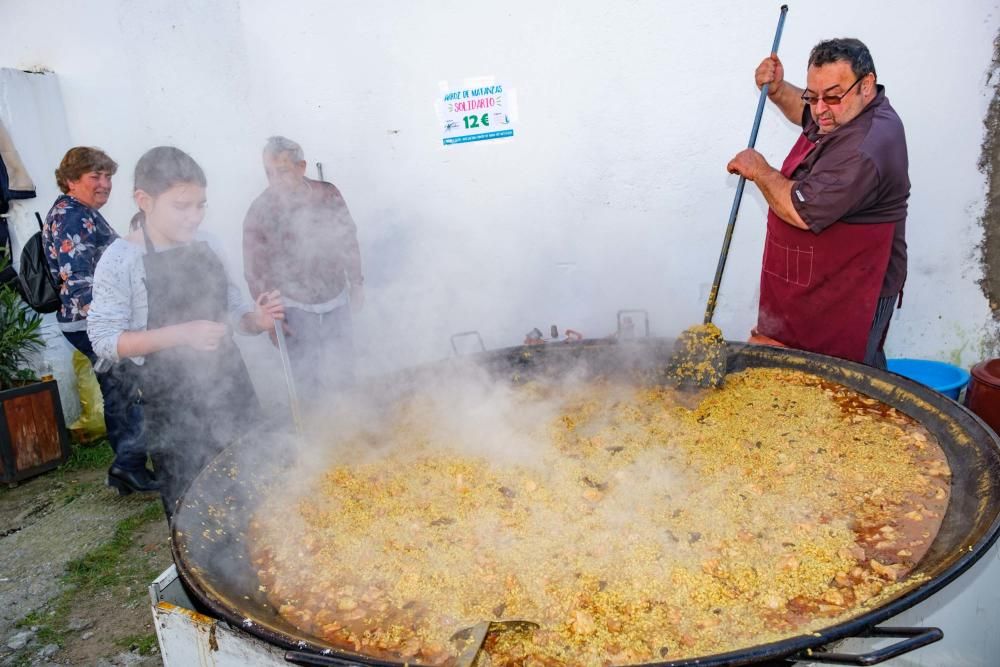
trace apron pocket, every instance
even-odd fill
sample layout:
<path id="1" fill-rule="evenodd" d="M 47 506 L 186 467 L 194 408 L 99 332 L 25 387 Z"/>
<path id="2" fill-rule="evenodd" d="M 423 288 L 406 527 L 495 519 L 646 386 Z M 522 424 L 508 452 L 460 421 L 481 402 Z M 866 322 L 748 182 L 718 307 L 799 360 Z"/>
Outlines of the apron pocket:
<path id="1" fill-rule="evenodd" d="M 787 246 L 773 239 L 769 235 L 766 241 L 762 267 L 763 272 L 786 282 L 801 287 L 808 287 L 811 282 L 815 250 L 813 246 Z"/>

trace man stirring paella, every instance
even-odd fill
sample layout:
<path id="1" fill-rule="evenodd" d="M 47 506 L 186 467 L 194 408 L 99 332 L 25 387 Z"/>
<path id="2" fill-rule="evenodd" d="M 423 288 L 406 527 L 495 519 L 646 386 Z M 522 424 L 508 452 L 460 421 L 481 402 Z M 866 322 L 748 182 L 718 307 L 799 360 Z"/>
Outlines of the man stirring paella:
<path id="1" fill-rule="evenodd" d="M 905 224 L 910 187 L 904 127 L 878 82 L 869 48 L 856 38 L 822 40 L 809 55 L 805 90 L 785 81 L 782 63 L 774 53 L 763 60 L 754 73 L 758 88 L 769 84 L 768 97 L 789 120 L 802 125 L 802 132 L 779 170 L 769 165 L 761 154 L 750 148 L 739 153 L 726 165 L 729 172 L 743 176 L 757 185 L 769 205 L 761 276 L 758 320 L 750 342 L 785 345 L 847 359 L 886 369 L 884 345 L 895 301 L 901 301 L 906 272 Z"/>

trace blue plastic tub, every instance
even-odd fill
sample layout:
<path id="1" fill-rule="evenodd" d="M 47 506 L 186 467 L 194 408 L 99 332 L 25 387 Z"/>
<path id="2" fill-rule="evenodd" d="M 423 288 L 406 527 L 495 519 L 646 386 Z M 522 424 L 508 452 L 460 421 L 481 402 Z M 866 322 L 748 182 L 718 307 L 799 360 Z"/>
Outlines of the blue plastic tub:
<path id="1" fill-rule="evenodd" d="M 936 390 L 952 399 L 957 400 L 961 391 L 970 381 L 970 373 L 965 369 L 943 362 L 919 359 L 902 358 L 887 360 L 888 370 L 919 382 Z"/>

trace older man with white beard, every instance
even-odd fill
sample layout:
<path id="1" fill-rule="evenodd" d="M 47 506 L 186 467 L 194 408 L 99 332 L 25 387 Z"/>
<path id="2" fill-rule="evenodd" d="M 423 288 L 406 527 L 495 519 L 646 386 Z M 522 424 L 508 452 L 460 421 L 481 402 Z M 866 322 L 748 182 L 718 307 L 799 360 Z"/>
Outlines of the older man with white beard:
<path id="1" fill-rule="evenodd" d="M 354 376 L 354 356 L 351 314 L 363 305 L 361 260 L 356 227 L 340 191 L 331 183 L 305 177 L 306 163 L 301 145 L 284 137 L 276 136 L 268 139 L 263 151 L 263 163 L 269 186 L 252 204 L 245 218 L 243 239 L 245 275 L 252 297 L 273 289 L 280 290 L 285 307 L 284 329 L 293 373 L 308 397 L 319 398 L 350 385 Z"/>

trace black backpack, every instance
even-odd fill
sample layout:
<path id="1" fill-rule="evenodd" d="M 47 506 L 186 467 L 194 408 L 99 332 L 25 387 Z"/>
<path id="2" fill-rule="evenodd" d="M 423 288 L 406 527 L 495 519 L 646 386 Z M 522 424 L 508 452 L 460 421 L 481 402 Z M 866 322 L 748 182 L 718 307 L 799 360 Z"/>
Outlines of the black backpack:
<path id="1" fill-rule="evenodd" d="M 22 249 L 18 276 L 22 297 L 29 306 L 38 313 L 49 313 L 57 311 L 61 307 L 60 290 L 50 271 L 46 254 L 42 239 L 43 220 L 37 211 L 35 215 L 39 225 L 39 232 L 35 233 L 24 245 Z"/>

